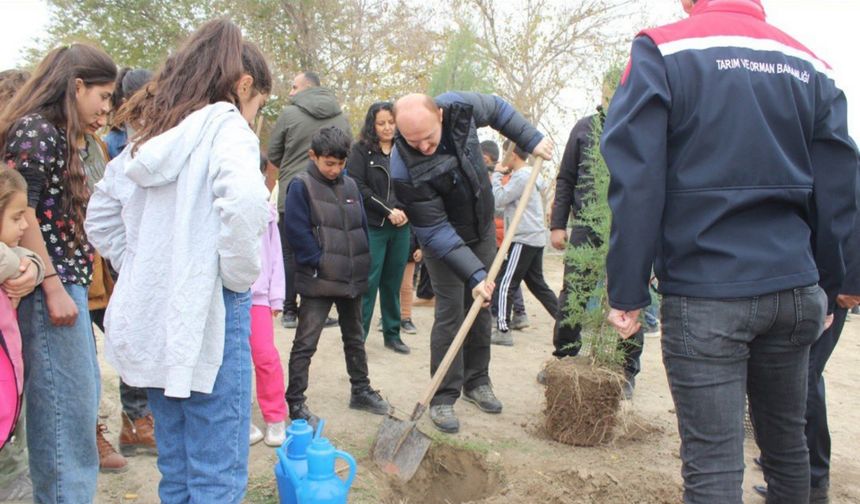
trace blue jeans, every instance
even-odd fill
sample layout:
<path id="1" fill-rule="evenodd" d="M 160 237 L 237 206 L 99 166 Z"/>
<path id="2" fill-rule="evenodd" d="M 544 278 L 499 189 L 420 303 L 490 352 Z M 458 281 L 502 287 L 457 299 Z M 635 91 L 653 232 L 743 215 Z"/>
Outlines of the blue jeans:
<path id="1" fill-rule="evenodd" d="M 826 296 L 818 286 L 814 285 L 751 298 L 735 299 L 705 299 L 666 295 L 662 301 L 663 358 L 678 418 L 685 503 L 741 503 L 743 474 L 744 396 L 748 394 L 756 438 L 761 449 L 764 474 L 768 485 L 767 503 L 808 504 L 810 469 L 804 431 L 810 346 L 821 332 L 826 310 Z"/>
<path id="2" fill-rule="evenodd" d="M 154 418 L 158 455 L 157 464 L 162 476 L 159 486 L 159 496 L 162 504 L 199 503 L 237 504 L 242 502 L 248 478 L 247 468 L 249 451 L 248 434 L 250 427 L 251 397 L 250 313 L 251 299 L 250 292 L 237 293 L 224 289 L 223 294 L 226 312 L 225 338 L 223 359 L 211 394 L 192 392 L 188 399 L 165 397 L 163 389 L 147 388 L 149 402 Z"/>
<path id="3" fill-rule="evenodd" d="M 98 409 L 99 371 L 89 315 L 87 287 L 67 283 L 65 289 L 76 305 L 79 313 L 73 326 L 54 326 L 50 320 L 43 290 L 39 288 L 21 301 L 18 311 L 25 364 L 25 385 L 27 436 L 30 467 L 35 503 L 88 503 L 94 500 L 99 464 L 96 442 L 96 427 Z"/>

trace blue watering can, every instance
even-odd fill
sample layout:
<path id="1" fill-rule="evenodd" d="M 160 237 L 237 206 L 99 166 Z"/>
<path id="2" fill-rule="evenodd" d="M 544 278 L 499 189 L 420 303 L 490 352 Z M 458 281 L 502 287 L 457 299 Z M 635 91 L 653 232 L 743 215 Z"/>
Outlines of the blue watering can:
<path id="1" fill-rule="evenodd" d="M 358 467 L 353 457 L 344 451 L 335 450 L 327 438 L 314 438 L 307 450 L 307 473 L 304 478 L 300 478 L 293 465 L 286 465 L 289 478 L 296 489 L 296 503 L 301 504 L 346 504 L 349 491 L 352 484 Z M 335 461 L 338 457 L 344 460 L 349 464 L 349 473 L 346 479 L 342 480 L 335 472 Z"/>
<path id="2" fill-rule="evenodd" d="M 294 482 L 305 478 L 308 471 L 307 450 L 314 437 L 318 438 L 321 434 L 325 424 L 325 420 L 320 420 L 315 435 L 313 429 L 304 419 L 292 420 L 286 432 L 288 437 L 282 446 L 275 449 L 279 462 L 274 468 L 281 504 L 297 504 L 296 495 L 296 486 Z M 286 467 L 292 467 L 292 473 L 298 477 L 294 480 L 290 478 L 290 472 Z"/>

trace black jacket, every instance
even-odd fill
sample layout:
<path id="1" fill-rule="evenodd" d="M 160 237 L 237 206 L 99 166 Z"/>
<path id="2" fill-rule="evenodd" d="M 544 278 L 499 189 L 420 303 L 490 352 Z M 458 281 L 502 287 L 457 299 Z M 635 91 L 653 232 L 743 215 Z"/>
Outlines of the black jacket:
<path id="1" fill-rule="evenodd" d="M 853 229 L 845 244 L 845 252 L 846 274 L 840 293 L 850 295 L 860 295 L 860 209 L 856 215 Z"/>
<path id="2" fill-rule="evenodd" d="M 528 152 L 532 151 L 544 137 L 505 101 L 496 96 L 464 92 L 448 92 L 436 98 L 436 102 L 443 112 L 443 127 L 441 143 L 434 154 L 427 156 L 412 148 L 401 137 L 397 136 L 391 158 L 390 167 L 398 199 L 402 202 L 424 253 L 431 257 L 440 258 L 463 280 L 474 286 L 486 277 L 484 265 L 467 246 L 476 243 L 485 236 L 493 237 L 494 215 L 494 204 L 491 185 L 485 167 L 476 130 L 480 127 L 491 126 Z"/>
<path id="3" fill-rule="evenodd" d="M 297 266 L 295 276 L 296 291 L 303 296 L 316 297 L 338 297 L 355 298 L 364 294 L 367 289 L 370 270 L 370 253 L 365 218 L 357 186 L 351 178 L 342 176 L 333 181 L 323 177 L 311 162 L 307 170 L 296 175 L 289 185 L 285 202 L 287 207 L 285 232 L 288 243 L 295 252 Z"/>
<path id="4" fill-rule="evenodd" d="M 389 170 L 389 156 L 378 150 L 373 150 L 361 142 L 356 142 L 352 148 L 347 161 L 346 169 L 350 177 L 354 179 L 361 193 L 369 225 L 382 227 L 393 209 L 403 209 L 403 205 L 396 198 Z"/>
<path id="5" fill-rule="evenodd" d="M 593 192 L 593 186 L 589 183 L 590 177 L 589 173 L 588 152 L 592 145 L 593 124 L 596 117 L 602 122 L 605 118 L 602 107 L 598 107 L 598 114 L 593 114 L 580 119 L 571 130 L 560 165 L 556 181 L 555 195 L 551 214 L 550 229 L 566 229 L 569 217 L 572 209 L 575 218 L 582 207 L 585 198 L 588 193 Z"/>

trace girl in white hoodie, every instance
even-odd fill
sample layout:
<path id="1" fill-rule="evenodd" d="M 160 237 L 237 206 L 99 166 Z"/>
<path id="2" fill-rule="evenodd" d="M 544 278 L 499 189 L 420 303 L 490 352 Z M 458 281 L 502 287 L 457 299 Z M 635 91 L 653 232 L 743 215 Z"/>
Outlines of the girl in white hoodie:
<path id="1" fill-rule="evenodd" d="M 105 356 L 130 386 L 146 387 L 154 419 L 160 472 L 159 497 L 164 504 L 195 502 L 240 503 L 246 486 L 251 394 L 251 364 L 249 342 L 250 288 L 260 272 L 259 243 L 268 221 L 267 195 L 259 171 L 259 141 L 249 126 L 271 90 L 271 76 L 260 50 L 243 40 L 239 28 L 227 20 L 213 20 L 200 27 L 166 62 L 146 87 L 134 95 L 120 112 L 118 120 L 136 126 L 128 148 L 110 163 L 89 204 L 86 229 L 93 244 L 120 272 L 106 316 Z"/>

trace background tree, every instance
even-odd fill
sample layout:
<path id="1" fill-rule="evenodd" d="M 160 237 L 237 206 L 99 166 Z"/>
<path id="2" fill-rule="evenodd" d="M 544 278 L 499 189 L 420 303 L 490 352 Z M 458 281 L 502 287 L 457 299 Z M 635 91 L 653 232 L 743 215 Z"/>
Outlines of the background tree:
<path id="1" fill-rule="evenodd" d="M 34 63 L 51 47 L 76 40 L 93 41 L 111 54 L 120 66 L 155 68 L 186 35 L 205 20 L 224 15 L 236 21 L 249 39 L 259 44 L 268 57 L 277 83 L 264 115 L 270 125 L 287 101 L 286 93 L 293 76 L 301 70 L 315 70 L 339 98 L 355 129 L 372 101 L 395 98 L 407 92 L 428 90 L 432 93 L 461 88 L 495 92 L 512 103 L 555 141 L 559 157 L 575 112 L 583 112 L 583 96 L 596 95 L 598 69 L 626 48 L 631 30 L 626 26 L 639 0 L 523 0 L 516 2 L 493 0 L 449 0 L 443 4 L 417 0 L 48 0 L 52 14 L 47 32 L 29 58 Z"/>
<path id="2" fill-rule="evenodd" d="M 233 17 L 269 57 L 280 85 L 276 89 L 274 105 L 266 108 L 275 117 L 286 101 L 283 97 L 295 74 L 303 70 L 319 72 L 325 86 L 333 88 L 356 130 L 369 105 L 379 99 L 390 99 L 409 91 L 425 88 L 430 77 L 429 72 L 438 57 L 442 36 L 430 28 L 426 20 L 435 14 L 415 1 L 397 0 L 240 0 L 232 2 L 226 1 Z"/>
<path id="3" fill-rule="evenodd" d="M 216 16 L 215 0 L 48 0 L 52 13 L 46 35 L 40 41 L 39 47 L 28 50 L 28 61 L 37 62 L 49 50 L 58 44 L 79 41 L 93 42 L 106 50 L 119 65 L 149 68 L 156 68 L 169 52 L 197 26 L 208 19 Z"/>
<path id="4" fill-rule="evenodd" d="M 594 80 L 593 76 L 606 66 L 606 61 L 614 61 L 629 41 L 629 34 L 619 35 L 616 23 L 622 16 L 629 16 L 637 4 L 638 0 L 581 0 L 576 2 L 549 0 L 527 0 L 518 3 L 502 2 L 495 0 L 451 0 L 458 23 L 470 26 L 476 35 L 477 53 L 495 68 L 494 83 L 498 94 L 508 100 L 533 122 L 540 123 L 550 116 L 567 117 L 571 107 L 559 99 L 562 92 L 582 83 Z"/>
<path id="5" fill-rule="evenodd" d="M 451 31 L 445 38 L 449 40 L 444 56 L 432 72 L 427 93 L 432 96 L 436 96 L 450 90 L 474 91 L 485 93 L 494 93 L 492 70 L 488 62 L 481 59 L 481 55 L 478 51 L 475 34 L 468 25 L 461 24 L 456 31 Z"/>

